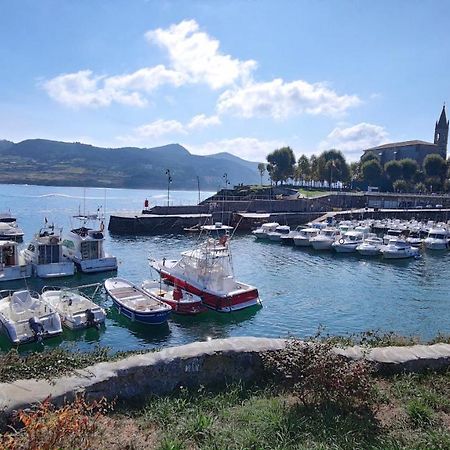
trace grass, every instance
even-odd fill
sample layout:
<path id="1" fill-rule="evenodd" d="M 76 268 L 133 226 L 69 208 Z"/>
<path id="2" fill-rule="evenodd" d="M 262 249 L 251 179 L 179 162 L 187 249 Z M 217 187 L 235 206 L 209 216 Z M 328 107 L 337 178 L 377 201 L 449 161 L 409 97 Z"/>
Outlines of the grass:
<path id="1" fill-rule="evenodd" d="M 379 395 L 379 401 L 374 411 L 356 411 L 344 412 L 329 405 L 303 406 L 290 392 L 281 390 L 277 386 L 261 387 L 230 386 L 224 391 L 209 391 L 202 389 L 192 392 L 182 389 L 171 397 L 152 398 L 139 407 L 118 409 L 113 416 L 113 428 L 121 429 L 120 421 L 131 420 L 137 425 L 140 442 L 152 442 L 152 446 L 147 447 L 160 450 L 191 449 L 217 450 L 225 449 L 234 450 L 253 449 L 257 450 L 306 449 L 329 450 L 372 449 L 450 449 L 449 414 L 444 406 L 450 390 L 450 374 L 429 373 L 421 376 L 398 376 L 388 379 L 374 379 Z M 97 448 L 132 448 L 147 448 L 136 442 L 136 434 L 132 445 L 129 438 L 120 437 L 112 429 L 102 435 L 109 435 L 109 442 Z M 415 399 L 418 392 L 425 392 L 433 384 L 437 401 Z"/>
<path id="2" fill-rule="evenodd" d="M 310 198 L 319 197 L 328 194 L 328 192 L 324 190 L 312 190 L 301 188 L 298 191 L 299 193 L 305 197 Z"/>
<path id="3" fill-rule="evenodd" d="M 15 348 L 5 353 L 0 353 L 0 382 L 10 382 L 20 379 L 28 379 L 32 378 L 43 379 L 49 379 L 72 373 L 77 370 L 82 369 L 97 363 L 108 361 L 114 361 L 134 354 L 143 353 L 145 351 L 125 352 L 112 353 L 107 347 L 98 347 L 91 352 L 72 351 L 68 349 L 60 348 L 56 348 L 39 352 L 32 352 L 24 354 L 19 353 Z"/>

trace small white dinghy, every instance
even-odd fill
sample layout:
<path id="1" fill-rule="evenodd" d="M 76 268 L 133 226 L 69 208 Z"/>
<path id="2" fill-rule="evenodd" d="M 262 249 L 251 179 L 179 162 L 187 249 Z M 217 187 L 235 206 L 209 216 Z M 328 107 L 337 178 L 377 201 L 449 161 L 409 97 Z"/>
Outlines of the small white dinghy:
<path id="1" fill-rule="evenodd" d="M 45 338 L 56 336 L 62 333 L 61 321 L 58 313 L 49 305 L 44 302 L 39 294 L 28 290 L 14 291 L 0 291 L 0 322 L 2 330 L 13 344 L 19 344 L 36 341 L 40 341 Z"/>
<path id="2" fill-rule="evenodd" d="M 42 300 L 48 304 L 58 312 L 61 318 L 63 325 L 72 330 L 93 327 L 97 328 L 105 322 L 106 316 L 105 310 L 93 302 L 90 298 L 74 289 L 51 287 L 44 287 L 42 291 Z"/>

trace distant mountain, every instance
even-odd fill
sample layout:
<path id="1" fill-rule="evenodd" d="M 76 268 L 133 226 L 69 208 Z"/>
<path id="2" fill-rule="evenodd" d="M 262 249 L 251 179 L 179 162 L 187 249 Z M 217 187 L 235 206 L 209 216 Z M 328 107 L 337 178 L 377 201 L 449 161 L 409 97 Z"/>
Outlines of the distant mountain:
<path id="1" fill-rule="evenodd" d="M 177 143 L 153 148 L 103 148 L 77 142 L 71 143 L 38 139 L 33 139 L 15 143 L 0 139 L 0 183 L 114 187 L 137 188 L 167 188 L 166 169 L 170 170 L 172 180 L 171 189 L 197 189 L 197 177 L 199 177 L 201 190 L 216 190 L 224 186 L 223 176 L 226 172 L 231 184 L 254 184 L 259 182 L 259 174 L 256 163 L 247 161 L 227 153 L 205 156 L 191 155 L 187 149 Z"/>

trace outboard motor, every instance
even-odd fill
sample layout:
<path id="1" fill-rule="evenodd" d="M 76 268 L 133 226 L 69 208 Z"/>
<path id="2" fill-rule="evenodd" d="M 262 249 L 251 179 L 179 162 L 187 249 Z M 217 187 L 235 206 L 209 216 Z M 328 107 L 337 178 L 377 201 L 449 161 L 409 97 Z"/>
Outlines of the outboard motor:
<path id="1" fill-rule="evenodd" d="M 44 327 L 40 319 L 39 318 L 34 316 L 30 318 L 28 322 L 30 327 L 38 342 L 41 342 L 43 337 L 44 331 L 45 333 Z"/>
<path id="2" fill-rule="evenodd" d="M 90 308 L 85 311 L 86 317 L 87 325 L 90 326 L 94 327 L 98 329 L 99 329 L 99 325 L 95 322 L 95 315 Z"/>

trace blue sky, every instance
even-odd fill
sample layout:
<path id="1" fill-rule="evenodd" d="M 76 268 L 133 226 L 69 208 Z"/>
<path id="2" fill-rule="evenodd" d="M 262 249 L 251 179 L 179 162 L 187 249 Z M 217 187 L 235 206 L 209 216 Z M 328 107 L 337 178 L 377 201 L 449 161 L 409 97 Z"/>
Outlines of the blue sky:
<path id="1" fill-rule="evenodd" d="M 414 139 L 431 141 L 443 102 L 450 101 L 450 2 L 437 1 L 267 1 L 237 0 L 233 1 L 55 0 L 0 0 L 0 138 L 16 141 L 32 138 L 42 138 L 84 142 L 108 147 L 135 146 L 149 147 L 178 142 L 194 153 L 204 154 L 228 151 L 244 158 L 261 161 L 272 149 L 289 144 L 297 155 L 317 153 L 326 148 L 340 148 L 350 160 L 358 159 L 362 149 L 387 142 Z"/>

